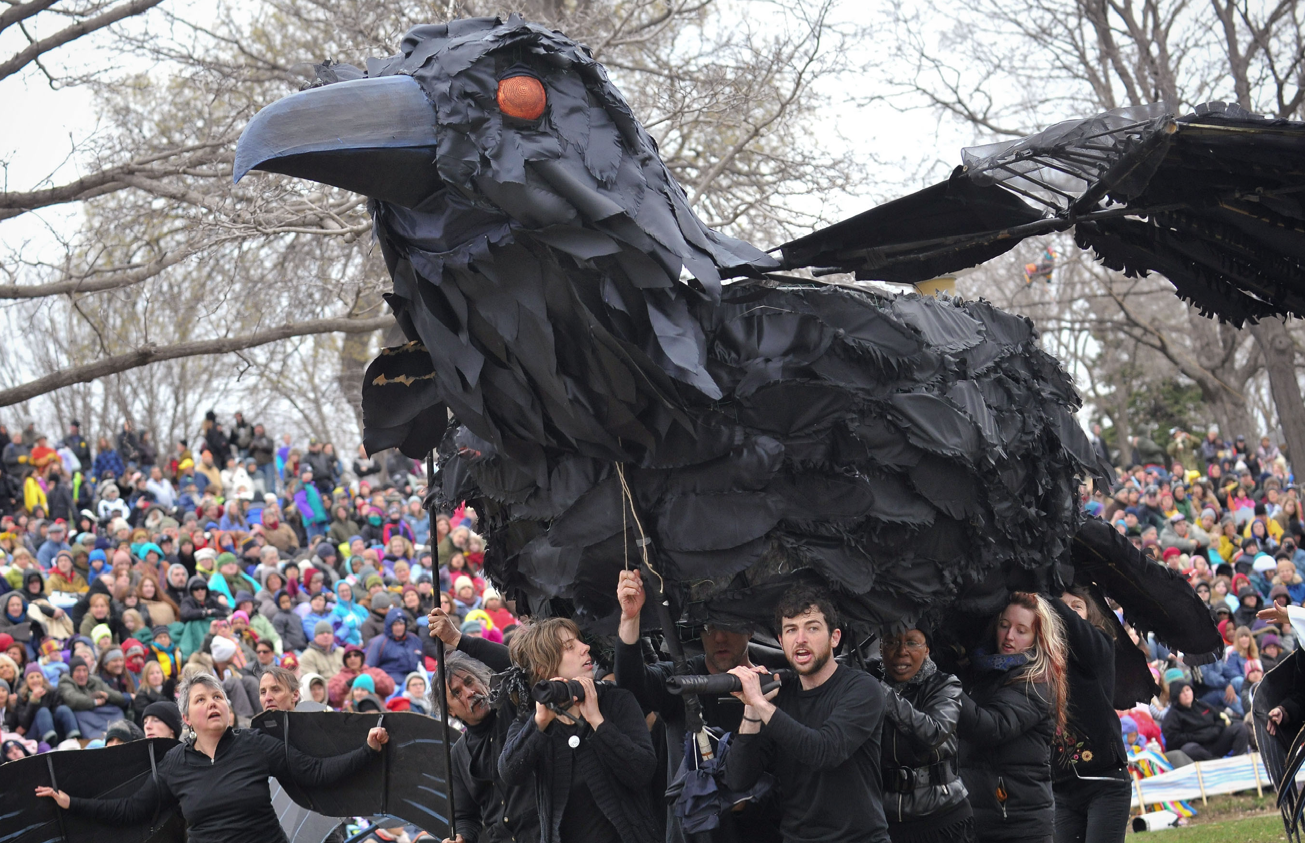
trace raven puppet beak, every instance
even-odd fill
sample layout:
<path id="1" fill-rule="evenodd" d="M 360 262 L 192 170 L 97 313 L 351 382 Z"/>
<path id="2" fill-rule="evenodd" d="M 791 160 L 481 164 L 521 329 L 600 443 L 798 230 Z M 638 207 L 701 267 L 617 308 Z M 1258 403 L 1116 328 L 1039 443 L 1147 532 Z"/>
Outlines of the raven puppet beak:
<path id="1" fill-rule="evenodd" d="M 435 111 L 416 81 L 409 76 L 391 76 L 372 79 L 357 79 L 305 90 L 283 98 L 262 109 L 245 128 L 237 144 L 233 177 L 236 183 L 251 169 L 279 173 L 327 184 L 407 207 L 415 207 L 442 187 L 434 161 L 436 152 Z"/>

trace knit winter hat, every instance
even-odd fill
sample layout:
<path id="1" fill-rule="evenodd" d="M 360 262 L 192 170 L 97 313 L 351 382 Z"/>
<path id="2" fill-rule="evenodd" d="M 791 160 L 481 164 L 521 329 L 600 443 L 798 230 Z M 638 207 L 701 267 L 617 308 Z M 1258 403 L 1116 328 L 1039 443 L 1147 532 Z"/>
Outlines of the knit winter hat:
<path id="1" fill-rule="evenodd" d="M 248 613 L 242 610 L 238 610 L 231 615 L 231 620 L 242 619 L 247 625 L 250 621 Z"/>
<path id="2" fill-rule="evenodd" d="M 333 628 L 331 623 L 326 620 L 319 620 L 314 627 L 314 636 L 320 635 L 324 633 L 333 633 Z"/>
<path id="3" fill-rule="evenodd" d="M 352 684 L 354 688 L 362 687 L 369 693 L 375 693 L 375 683 L 371 676 L 365 673 L 360 673 L 354 680 Z"/>
<path id="4" fill-rule="evenodd" d="M 172 730 L 175 737 L 180 737 L 184 729 L 182 718 L 178 706 L 173 701 L 162 700 L 149 704 L 142 713 L 142 723 L 145 718 L 154 717 L 162 721 Z"/>
<path id="5" fill-rule="evenodd" d="M 236 564 L 238 567 L 239 561 L 233 553 L 225 551 L 217 556 L 215 562 L 215 567 L 220 569 L 223 566 L 227 564 Z"/>
<path id="6" fill-rule="evenodd" d="M 155 639 L 161 635 L 168 635 L 171 639 L 171 635 L 169 626 L 160 624 L 155 626 L 151 629 L 151 634 Z"/>
<path id="7" fill-rule="evenodd" d="M 132 722 L 126 720 L 122 720 L 111 724 L 105 733 L 104 738 L 106 743 L 110 740 L 115 739 L 126 742 L 144 739 L 144 732 Z"/>
<path id="8" fill-rule="evenodd" d="M 101 639 L 107 637 L 112 638 L 112 632 L 107 624 L 99 624 L 94 626 L 91 632 L 92 641 L 97 645 Z"/>
<path id="9" fill-rule="evenodd" d="M 70 673 L 75 671 L 79 667 L 89 667 L 89 666 L 85 659 L 79 656 L 73 656 L 68 663 Z"/>
<path id="10" fill-rule="evenodd" d="M 464 575 L 457 577 L 454 583 L 454 592 L 459 592 L 464 588 L 474 588 L 474 584 L 470 578 Z"/>
<path id="11" fill-rule="evenodd" d="M 211 653 L 216 662 L 229 662 L 235 654 L 238 646 L 231 640 L 221 636 L 215 636 L 211 645 Z"/>

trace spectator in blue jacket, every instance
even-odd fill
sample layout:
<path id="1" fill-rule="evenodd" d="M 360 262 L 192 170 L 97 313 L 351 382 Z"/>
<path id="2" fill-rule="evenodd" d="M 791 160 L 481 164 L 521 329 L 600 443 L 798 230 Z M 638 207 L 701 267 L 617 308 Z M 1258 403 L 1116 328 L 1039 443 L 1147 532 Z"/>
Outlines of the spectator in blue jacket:
<path id="1" fill-rule="evenodd" d="M 315 637 L 317 624 L 324 621 L 334 630 L 333 617 L 328 607 L 325 592 L 318 591 L 309 601 L 309 608 L 302 621 L 302 627 L 306 637 L 310 642 Z"/>
<path id="2" fill-rule="evenodd" d="M 381 670 L 394 679 L 396 686 L 401 686 L 408 674 L 420 668 L 423 656 L 421 640 L 409 630 L 409 618 L 402 608 L 394 607 L 386 614 L 385 633 L 372 639 L 366 650 L 366 664 Z"/>
<path id="3" fill-rule="evenodd" d="M 361 627 L 369 617 L 368 609 L 353 600 L 353 586 L 343 579 L 335 584 L 334 589 L 337 599 L 334 607 L 331 611 L 330 619 L 335 630 L 337 642 L 342 645 L 362 645 Z"/>
<path id="4" fill-rule="evenodd" d="M 1199 699 L 1209 705 L 1223 706 L 1240 717 L 1244 716 L 1239 697 L 1240 688 L 1246 679 L 1225 657 L 1199 667 L 1201 688 Z"/>

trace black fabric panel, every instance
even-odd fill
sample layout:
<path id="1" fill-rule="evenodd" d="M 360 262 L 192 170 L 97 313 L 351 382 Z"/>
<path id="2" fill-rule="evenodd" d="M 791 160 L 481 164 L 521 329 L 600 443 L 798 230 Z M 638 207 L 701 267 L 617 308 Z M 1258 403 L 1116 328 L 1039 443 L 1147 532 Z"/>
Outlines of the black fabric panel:
<path id="1" fill-rule="evenodd" d="M 156 819 L 131 826 L 106 827 L 94 820 L 60 810 L 51 798 L 36 798 L 33 790 L 39 786 L 52 786 L 81 797 L 109 798 L 130 796 L 145 785 L 151 775 L 150 748 L 152 744 L 156 764 L 178 742 L 166 739 L 153 739 L 90 750 L 48 753 L 0 764 L 0 838 L 7 843 L 45 843 L 62 840 L 66 843 L 182 843 L 185 838 L 185 824 L 178 807 L 162 812 Z M 53 765 L 54 779 L 49 775 Z"/>
<path id="2" fill-rule="evenodd" d="M 1179 574 L 1145 556 L 1112 526 L 1099 519 L 1087 519 L 1074 537 L 1072 558 L 1075 569 L 1088 577 L 1123 608 L 1126 620 L 1141 632 L 1152 632 L 1170 647 L 1198 660 L 1204 655 L 1222 651 L 1222 640 L 1207 607 Z"/>
<path id="3" fill-rule="evenodd" d="M 280 740 L 286 740 L 300 752 L 322 758 L 354 750 L 364 743 L 369 730 L 381 724 L 389 732 L 389 740 L 384 749 L 368 766 L 334 785 L 306 789 L 289 780 L 281 785 L 298 805 L 325 816 L 342 817 L 388 814 L 399 817 L 437 836 L 448 837 L 447 798 L 447 772 L 444 767 L 443 726 L 438 719 L 412 713 L 358 714 L 339 712 L 276 712 L 263 712 L 253 718 L 253 728 Z"/>
<path id="4" fill-rule="evenodd" d="M 958 172 L 945 181 L 875 208 L 782 246 L 785 267 L 860 265 L 860 261 L 849 261 L 845 253 L 962 234 L 995 231 L 1037 220 L 1041 214 L 1013 194 L 997 186 L 978 187 Z M 991 243 L 961 249 L 947 256 L 906 261 L 871 271 L 873 277 L 890 281 L 915 282 L 984 262 L 1009 251 L 1019 242 L 1013 237 Z"/>

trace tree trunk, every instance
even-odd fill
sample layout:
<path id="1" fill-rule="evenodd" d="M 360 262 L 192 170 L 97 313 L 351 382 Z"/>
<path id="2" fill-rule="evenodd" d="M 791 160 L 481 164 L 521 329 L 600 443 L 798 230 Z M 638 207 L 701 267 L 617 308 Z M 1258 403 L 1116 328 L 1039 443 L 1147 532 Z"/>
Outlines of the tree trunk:
<path id="1" fill-rule="evenodd" d="M 1305 452 L 1305 405 L 1297 375 L 1295 359 L 1295 346 L 1284 322 L 1276 319 L 1266 319 L 1250 327 L 1250 331 L 1258 344 L 1264 357 L 1272 395 L 1283 433 L 1288 461 L 1298 467 Z"/>
<path id="2" fill-rule="evenodd" d="M 340 346 L 338 384 L 354 413 L 359 436 L 363 431 L 362 404 L 361 397 L 365 371 L 372 358 L 370 342 L 375 332 L 352 334 L 344 336 Z"/>

